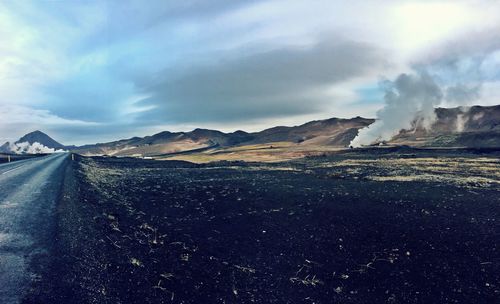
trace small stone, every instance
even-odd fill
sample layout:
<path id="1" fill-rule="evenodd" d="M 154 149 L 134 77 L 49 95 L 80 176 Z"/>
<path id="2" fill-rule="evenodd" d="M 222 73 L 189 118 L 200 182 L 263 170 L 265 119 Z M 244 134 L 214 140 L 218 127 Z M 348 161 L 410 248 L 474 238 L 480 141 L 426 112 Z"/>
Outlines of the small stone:
<path id="1" fill-rule="evenodd" d="M 135 258 L 131 258 L 130 263 L 131 261 L 131 264 L 137 267 L 138 267 L 142 266 L 142 262 L 139 260 Z"/>

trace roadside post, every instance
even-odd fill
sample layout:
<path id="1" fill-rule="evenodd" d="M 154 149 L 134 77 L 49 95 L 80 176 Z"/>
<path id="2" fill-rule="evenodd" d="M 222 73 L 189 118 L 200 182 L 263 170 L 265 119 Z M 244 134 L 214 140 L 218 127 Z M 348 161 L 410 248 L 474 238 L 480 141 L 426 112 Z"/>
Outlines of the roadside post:
<path id="1" fill-rule="evenodd" d="M 74 154 L 71 154 L 71 158 L 73 162 L 74 160 Z"/>
<path id="2" fill-rule="evenodd" d="M 11 161 L 11 157 L 12 156 L 8 155 L 8 160 L 9 164 Z"/>

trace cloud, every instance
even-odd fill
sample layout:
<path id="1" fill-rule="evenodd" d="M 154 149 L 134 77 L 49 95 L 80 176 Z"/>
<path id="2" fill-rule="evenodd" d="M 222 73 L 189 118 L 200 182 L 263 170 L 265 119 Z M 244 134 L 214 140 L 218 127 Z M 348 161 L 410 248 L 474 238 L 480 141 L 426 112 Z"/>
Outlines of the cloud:
<path id="1" fill-rule="evenodd" d="M 2 144 L 7 141 L 14 141 L 23 135 L 36 129 L 51 130 L 55 130 L 73 127 L 77 127 L 81 129 L 96 128 L 100 126 L 98 123 L 79 120 L 73 120 L 62 118 L 46 110 L 35 109 L 27 106 L 7 105 L 0 107 L 0 128 L 1 132 L 4 137 L 0 137 L 0 141 Z"/>
<path id="2" fill-rule="evenodd" d="M 147 6 L 140 0 L 110 1 L 44 1 L 0 1 L 0 106 L 23 106 L 29 115 L 33 109 L 42 109 L 66 123 L 59 125 L 40 123 L 39 129 L 49 126 L 51 132 L 60 134 L 71 142 L 111 139 L 132 133 L 146 134 L 176 124 L 195 126 L 209 126 L 220 129 L 266 127 L 282 122 L 298 123 L 307 118 L 324 118 L 328 116 L 374 115 L 377 108 L 382 106 L 382 90 L 361 90 L 376 86 L 380 75 L 392 79 L 401 73 L 414 70 L 427 71 L 443 89 L 446 100 L 457 104 L 467 102 L 490 104 L 494 101 L 493 91 L 500 79 L 500 23 L 498 19 L 500 4 L 489 1 L 391 1 L 280 0 L 258 1 L 231 0 L 149 1 Z M 2 126 L 0 137 L 10 137 L 15 128 Z M 102 127 L 97 129 L 90 125 L 74 124 L 75 120 L 98 123 Z M 24 125 L 35 126 L 31 121 L 25 121 Z"/>
<path id="3" fill-rule="evenodd" d="M 134 92 L 133 84 L 125 80 L 117 78 L 109 74 L 108 68 L 104 66 L 90 69 L 86 71 L 81 71 L 61 80 L 52 82 L 44 87 L 44 93 L 50 97 L 50 109 L 56 115 L 70 119 L 76 119 L 99 122 L 103 123 L 118 122 L 121 114 L 120 108 L 125 106 L 124 103 Z"/>
<path id="4" fill-rule="evenodd" d="M 481 85 L 476 85 L 456 84 L 458 85 L 451 86 L 446 89 L 446 94 L 445 99 L 450 103 L 460 105 L 467 105 L 478 100 L 480 96 Z"/>
<path id="5" fill-rule="evenodd" d="M 494 53 L 500 49 L 500 24 L 497 20 L 497 24 L 490 26 L 485 26 L 479 30 L 475 28 L 467 30 L 458 34 L 454 35 L 436 43 L 430 47 L 424 52 L 414 58 L 413 62 L 418 65 L 447 65 L 458 69 L 464 66 L 463 59 L 469 60 L 482 58 Z M 500 14 L 500 4 L 496 11 Z"/>
<path id="6" fill-rule="evenodd" d="M 158 78 L 142 80 L 139 85 L 141 90 L 151 96 L 139 103 L 145 106 L 155 106 L 154 110 L 144 113 L 142 120 L 158 122 L 230 121 L 304 114 L 308 114 L 322 111 L 335 101 L 330 99 L 328 93 L 332 85 L 382 70 L 387 64 L 383 51 L 368 44 L 351 41 L 339 38 L 332 38 L 320 42 L 310 47 L 277 49 L 267 52 L 223 60 L 211 65 L 192 67 L 179 71 L 164 70 Z"/>

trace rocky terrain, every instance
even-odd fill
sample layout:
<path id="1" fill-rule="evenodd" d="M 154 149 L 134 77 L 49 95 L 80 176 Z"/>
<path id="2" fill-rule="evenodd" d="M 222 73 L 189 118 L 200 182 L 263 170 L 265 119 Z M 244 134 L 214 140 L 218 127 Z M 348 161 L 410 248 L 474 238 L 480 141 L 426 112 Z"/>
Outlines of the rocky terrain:
<path id="1" fill-rule="evenodd" d="M 218 162 L 200 165 L 179 161 L 158 161 L 127 158 L 78 157 L 67 168 L 63 196 L 58 208 L 58 225 L 52 270 L 38 279 L 26 303 L 197 303 L 496 303 L 500 295 L 498 236 L 500 217 L 500 153 L 493 149 L 432 150 L 403 148 L 357 149 L 281 163 Z"/>
<path id="2" fill-rule="evenodd" d="M 404 130 L 389 142 L 392 144 L 403 144 L 415 146 L 446 147 L 500 147 L 500 106 L 485 107 L 479 106 L 475 106 L 468 108 L 460 107 L 451 109 L 437 108 L 435 112 L 436 116 L 436 122 L 428 129 L 417 127 L 411 130 Z"/>

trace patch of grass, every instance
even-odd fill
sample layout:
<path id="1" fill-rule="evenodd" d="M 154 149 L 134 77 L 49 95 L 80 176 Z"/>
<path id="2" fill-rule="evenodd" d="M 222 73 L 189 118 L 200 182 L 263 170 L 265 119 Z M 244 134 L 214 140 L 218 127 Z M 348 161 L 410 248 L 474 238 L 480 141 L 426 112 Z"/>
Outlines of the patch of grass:
<path id="1" fill-rule="evenodd" d="M 221 161 L 238 161 L 261 162 L 279 162 L 301 158 L 308 156 L 315 156 L 322 155 L 326 153 L 341 151 L 346 148 L 304 145 L 288 142 L 275 142 L 267 144 L 246 145 L 234 147 L 217 149 L 198 153 L 178 155 L 168 156 L 160 158 L 164 160 L 182 160 L 197 163 L 205 163 Z"/>

